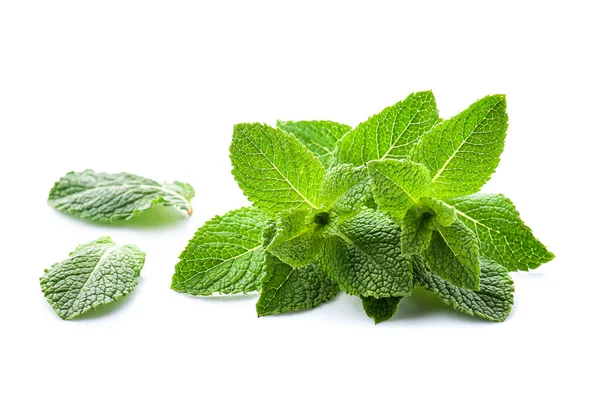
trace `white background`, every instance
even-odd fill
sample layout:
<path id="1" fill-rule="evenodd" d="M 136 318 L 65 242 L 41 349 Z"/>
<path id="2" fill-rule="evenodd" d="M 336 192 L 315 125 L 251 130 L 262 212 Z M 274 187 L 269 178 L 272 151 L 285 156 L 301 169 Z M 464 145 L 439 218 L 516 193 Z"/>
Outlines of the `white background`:
<path id="1" fill-rule="evenodd" d="M 341 2 L 134 2 L 122 1 L 1 1 L 0 8 L 0 165 L 2 183 L 0 305 L 0 414 L 4 416 L 211 415 L 442 415 L 446 416 L 545 415 L 597 416 L 599 379 L 598 218 L 599 14 L 593 1 L 539 2 Z M 503 192 L 514 201 L 526 222 L 558 258 L 533 272 L 514 274 L 517 289 L 514 310 L 507 321 L 497 325 L 461 315 L 424 295 L 403 302 L 395 319 L 375 327 L 364 314 L 359 300 L 343 295 L 314 311 L 257 319 L 254 308 L 257 296 L 193 298 L 169 290 L 174 264 L 195 229 L 214 216 L 247 204 L 230 174 L 228 147 L 234 123 L 283 119 L 330 119 L 354 125 L 414 91 L 433 89 L 443 118 L 450 117 L 487 94 L 506 93 L 510 125 L 502 162 L 485 192 Z M 147 261 L 137 290 L 117 305 L 67 323 L 57 317 L 42 296 L 38 281 L 45 268 L 67 256 L 77 245 L 106 234 L 120 243 L 133 243 L 147 251 Z M 45 201 L 53 182 L 68 171 L 90 168 L 107 172 L 127 171 L 159 180 L 187 180 L 197 189 L 192 218 L 162 209 L 127 224 L 104 225 L 87 222 L 54 211 Z"/>

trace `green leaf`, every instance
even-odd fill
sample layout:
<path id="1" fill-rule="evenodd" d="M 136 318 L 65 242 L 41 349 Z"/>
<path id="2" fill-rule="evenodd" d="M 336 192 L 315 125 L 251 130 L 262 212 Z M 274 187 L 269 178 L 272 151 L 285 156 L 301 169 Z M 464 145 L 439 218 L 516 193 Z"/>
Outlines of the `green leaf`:
<path id="1" fill-rule="evenodd" d="M 426 212 L 422 213 L 417 207 L 410 209 L 406 214 L 402 222 L 401 241 L 401 249 L 404 254 L 409 254 L 413 253 L 418 254 L 423 254 L 430 246 L 433 230 L 433 221 L 430 214 Z"/>
<path id="2" fill-rule="evenodd" d="M 460 221 L 456 221 L 450 227 L 437 226 L 437 231 L 433 232 L 430 247 L 427 249 L 425 257 L 430 267 L 434 273 L 456 285 L 465 288 L 475 290 L 479 288 L 480 263 L 478 242 L 474 233 L 465 225 Z"/>
<path id="3" fill-rule="evenodd" d="M 323 167 L 314 154 L 292 135 L 269 126 L 255 123 L 256 124 L 239 124 L 235 126 L 232 143 L 230 151 L 233 168 L 232 173 L 246 196 L 260 208 L 272 215 L 303 208 L 317 208 L 316 203 L 319 191 L 325 172 Z"/>
<path id="4" fill-rule="evenodd" d="M 286 213 L 277 220 L 276 233 L 274 237 L 267 246 L 267 251 L 274 255 L 284 262 L 295 268 L 303 267 L 313 262 L 319 252 L 322 245 L 322 240 L 315 238 L 315 231 L 319 225 L 316 223 L 310 223 L 306 220 L 311 211 L 303 209 L 290 213 Z"/>
<path id="5" fill-rule="evenodd" d="M 262 233 L 269 220 L 268 216 L 261 210 L 251 207 L 232 211 L 223 216 L 218 216 L 207 222 L 203 227 L 199 228 L 180 256 L 180 261 L 177 265 L 171 288 L 176 291 L 193 295 L 211 295 L 215 293 L 230 294 L 251 292 L 260 289 L 260 280 L 264 259 L 263 238 Z"/>
<path id="6" fill-rule="evenodd" d="M 329 167 L 337 141 L 343 137 L 346 133 L 352 129 L 350 126 L 334 122 L 328 121 L 277 121 L 277 127 L 282 130 L 292 134 L 312 152 L 316 155 L 325 168 Z"/>
<path id="7" fill-rule="evenodd" d="M 82 172 L 70 172 L 55 183 L 49 194 L 49 203 L 58 210 L 70 213 L 79 217 L 99 221 L 128 220 L 157 204 L 168 206 L 174 206 L 191 214 L 193 209 L 190 202 L 194 195 L 194 189 L 188 184 L 179 182 L 162 184 L 149 179 L 127 173 L 111 174 L 95 172 L 91 170 L 86 170 Z"/>
<path id="8" fill-rule="evenodd" d="M 338 285 L 331 281 L 320 267 L 314 264 L 301 268 L 295 269 L 267 253 L 265 265 L 265 273 L 262 280 L 261 295 L 256 306 L 258 315 L 263 316 L 283 313 L 305 309 L 313 308 L 332 299 L 339 291 Z"/>
<path id="9" fill-rule="evenodd" d="M 514 287 L 512 279 L 505 268 L 493 261 L 481 258 L 480 290 L 475 291 L 455 286 L 427 270 L 422 261 L 416 256 L 413 268 L 415 283 L 438 295 L 443 302 L 457 310 L 472 316 L 477 316 L 488 320 L 500 322 L 507 318 L 512 308 Z"/>
<path id="10" fill-rule="evenodd" d="M 381 209 L 386 212 L 397 222 L 401 222 L 409 208 L 419 204 L 419 199 L 428 193 L 431 180 L 430 174 L 424 166 L 407 160 L 390 160 L 386 161 L 369 162 L 368 167 L 373 186 L 373 193 L 375 200 Z"/>
<path id="11" fill-rule="evenodd" d="M 355 167 L 349 164 L 343 164 L 332 168 L 326 173 L 320 192 L 318 201 L 320 206 L 327 212 L 334 211 L 336 215 L 343 218 L 357 213 L 366 205 L 368 200 L 372 198 L 370 177 L 365 166 Z"/>
<path id="12" fill-rule="evenodd" d="M 62 318 L 66 320 L 72 319 L 98 306 L 111 303 L 133 291 L 138 282 L 140 273 L 145 261 L 145 253 L 133 245 L 117 246 L 110 237 L 103 237 L 94 241 L 78 246 L 75 251 L 71 253 L 67 259 L 46 270 L 44 275 L 40 280 L 41 288 L 45 297 L 56 313 Z"/>
<path id="13" fill-rule="evenodd" d="M 405 100 L 385 109 L 381 112 L 373 116 L 348 133 L 338 142 L 335 154 L 336 160 L 340 163 L 350 163 L 356 165 L 362 165 L 373 160 L 398 159 L 406 158 L 419 137 L 433 127 L 438 120 L 438 113 L 434 97 L 431 91 L 410 94 Z"/>
<path id="14" fill-rule="evenodd" d="M 388 297 L 384 298 L 366 297 L 361 297 L 362 301 L 363 307 L 368 317 L 372 318 L 376 325 L 391 318 L 397 311 L 401 297 Z"/>
<path id="15" fill-rule="evenodd" d="M 410 157 L 413 161 L 421 163 L 427 167 L 432 174 L 432 196 L 440 198 L 456 197 L 477 192 L 488 181 L 498 165 L 499 158 L 503 150 L 507 127 L 506 102 L 504 95 L 494 95 L 483 98 L 458 115 L 437 125 L 423 136 L 417 145 L 413 147 Z"/>
<path id="16" fill-rule="evenodd" d="M 330 278 L 338 283 L 343 290 L 350 295 L 382 297 L 402 296 L 409 295 L 412 290 L 412 274 L 410 258 L 402 254 L 400 246 L 400 227 L 384 214 L 370 209 L 364 209 L 360 214 L 340 224 L 336 235 L 326 238 L 322 255 L 319 259 L 322 266 Z"/>
<path id="17" fill-rule="evenodd" d="M 511 271 L 535 269 L 542 264 L 554 259 L 554 255 L 538 240 L 534 236 L 530 228 L 523 223 L 514 205 L 508 198 L 501 194 L 476 194 L 468 196 L 452 199 L 446 202 L 455 208 L 458 216 L 476 235 L 480 243 L 480 247 L 483 255 L 499 263 Z"/>
<path id="18" fill-rule="evenodd" d="M 433 198 L 428 197 L 424 197 L 420 199 L 420 204 L 424 207 L 430 209 L 435 215 L 435 221 L 442 226 L 448 227 L 454 223 L 457 219 L 456 210 L 450 205 L 441 200 Z"/>

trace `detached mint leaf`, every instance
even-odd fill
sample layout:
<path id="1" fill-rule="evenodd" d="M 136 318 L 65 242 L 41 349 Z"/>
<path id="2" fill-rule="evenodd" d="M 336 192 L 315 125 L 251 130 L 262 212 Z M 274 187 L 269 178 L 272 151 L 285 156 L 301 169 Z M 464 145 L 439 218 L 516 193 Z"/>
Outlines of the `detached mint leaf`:
<path id="1" fill-rule="evenodd" d="M 269 221 L 268 216 L 261 210 L 251 207 L 232 211 L 223 216 L 218 216 L 207 222 L 196 233 L 180 256 L 180 261 L 176 266 L 176 271 L 173 277 L 171 288 L 176 291 L 193 295 L 211 295 L 215 293 L 230 294 L 251 292 L 260 289 L 260 280 L 264 259 L 263 238 L 262 233 Z"/>
<path id="2" fill-rule="evenodd" d="M 315 231 L 319 225 L 316 223 L 309 223 L 307 219 L 311 211 L 309 210 L 298 210 L 291 213 L 287 213 L 283 215 L 277 220 L 276 233 L 274 237 L 267 246 L 267 251 L 278 257 L 282 261 L 296 268 L 302 267 L 312 263 L 320 251 L 322 246 L 322 240 L 315 238 Z"/>
<path id="3" fill-rule="evenodd" d="M 42 292 L 49 303 L 58 315 L 65 320 L 72 319 L 100 305 L 111 303 L 133 291 L 138 282 L 139 275 L 145 261 L 145 253 L 132 245 L 117 246 L 110 237 L 103 237 L 91 242 L 78 246 L 76 250 L 70 254 L 68 259 L 54 265 L 45 271 L 45 275 L 40 280 Z"/>
<path id="4" fill-rule="evenodd" d="M 456 285 L 465 288 L 475 290 L 479 288 L 480 263 L 479 256 L 479 248 L 477 239 L 473 232 L 460 221 L 456 221 L 450 227 L 437 226 L 437 231 L 433 232 L 430 246 L 426 252 L 426 259 L 428 264 L 434 273 Z"/>
<path id="5" fill-rule="evenodd" d="M 331 168 L 326 174 L 320 192 L 318 201 L 321 207 L 327 212 L 333 211 L 337 216 L 343 218 L 358 213 L 368 202 L 372 197 L 370 177 L 365 166 L 355 167 L 349 164 L 344 164 Z"/>
<path id="6" fill-rule="evenodd" d="M 503 150 L 507 127 L 506 102 L 504 95 L 494 95 L 483 98 L 458 115 L 437 125 L 423 136 L 410 152 L 410 157 L 413 161 L 421 163 L 429 169 L 432 175 L 432 196 L 440 198 L 456 197 L 477 192 L 488 181 L 498 165 L 500 155 Z"/>
<path id="7" fill-rule="evenodd" d="M 419 199 L 428 193 L 430 186 L 431 178 L 429 173 L 423 165 L 406 160 L 395 161 L 395 160 L 369 162 L 368 167 L 373 186 L 373 193 L 375 200 L 381 209 L 386 212 L 398 222 L 401 222 L 409 208 L 419 204 Z"/>
<path id="8" fill-rule="evenodd" d="M 335 156 L 338 163 L 348 163 L 356 165 L 362 165 L 373 160 L 398 159 L 406 158 L 418 138 L 434 126 L 438 120 L 438 113 L 434 97 L 431 91 L 410 94 L 405 100 L 385 109 L 380 113 L 373 116 L 345 135 L 337 145 Z"/>
<path id="9" fill-rule="evenodd" d="M 49 203 L 58 210 L 70 213 L 79 217 L 99 221 L 128 220 L 157 204 L 168 206 L 173 206 L 192 214 L 191 200 L 194 196 L 194 190 L 189 184 L 178 182 L 161 184 L 152 180 L 128 173 L 110 174 L 86 170 L 82 172 L 70 172 L 59 180 L 50 191 L 49 198 Z"/>
<path id="10" fill-rule="evenodd" d="M 314 154 L 310 152 L 307 148 L 292 135 L 269 126 L 255 123 L 235 125 L 232 144 L 230 149 L 233 166 L 233 175 L 248 198 L 267 213 L 273 215 L 302 208 L 317 208 L 316 203 L 319 190 L 325 174 L 325 170 Z"/>
<path id="11" fill-rule="evenodd" d="M 481 258 L 480 290 L 474 291 L 458 287 L 440 278 L 426 269 L 425 264 L 416 256 L 413 268 L 415 283 L 439 296 L 443 302 L 457 310 L 472 316 L 477 316 L 488 320 L 500 322 L 507 318 L 512 308 L 514 287 L 513 282 L 506 269 L 493 261 Z"/>
<path id="12" fill-rule="evenodd" d="M 400 246 L 400 227 L 384 214 L 370 209 L 364 209 L 358 215 L 340 224 L 336 235 L 326 239 L 322 255 L 319 260 L 323 268 L 331 279 L 338 283 L 343 290 L 350 295 L 382 297 L 404 296 L 410 294 L 412 290 L 412 270 L 410 258 L 403 255 Z"/>
<path id="13" fill-rule="evenodd" d="M 264 276 L 262 280 L 261 295 L 256 306 L 258 315 L 263 316 L 283 313 L 305 309 L 313 308 L 332 299 L 339 291 L 338 285 L 329 279 L 322 269 L 314 263 L 302 268 L 295 269 L 271 255 L 267 254 L 266 259 Z"/>
<path id="14" fill-rule="evenodd" d="M 404 254 L 423 254 L 426 249 L 430 247 L 433 230 L 433 220 L 429 213 L 423 213 L 416 207 L 410 209 L 406 214 L 402 222 L 401 241 L 401 249 Z"/>
<path id="15" fill-rule="evenodd" d="M 362 301 L 363 307 L 368 317 L 372 318 L 376 325 L 391 318 L 397 311 L 401 297 L 389 297 L 385 298 L 365 297 L 361 297 Z"/>
<path id="16" fill-rule="evenodd" d="M 277 121 L 277 127 L 282 130 L 292 134 L 312 152 L 316 155 L 325 168 L 329 167 L 337 141 L 353 128 L 349 126 L 335 122 L 327 121 Z"/>
<path id="17" fill-rule="evenodd" d="M 514 205 L 508 198 L 501 194 L 476 194 L 452 199 L 446 202 L 455 208 L 458 216 L 476 235 L 479 241 L 482 253 L 487 257 L 499 263 L 511 271 L 535 269 L 542 264 L 554 259 L 554 255 L 538 240 L 534 236 L 530 228 L 523 223 Z"/>

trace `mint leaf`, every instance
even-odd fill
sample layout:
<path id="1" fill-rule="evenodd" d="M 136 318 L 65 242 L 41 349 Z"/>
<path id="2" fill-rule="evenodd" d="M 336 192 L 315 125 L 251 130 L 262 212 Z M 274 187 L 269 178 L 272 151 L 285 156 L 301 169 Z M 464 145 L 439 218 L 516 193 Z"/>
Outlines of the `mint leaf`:
<path id="1" fill-rule="evenodd" d="M 327 212 L 333 211 L 339 217 L 346 217 L 358 213 L 367 203 L 372 196 L 371 191 L 371 182 L 366 167 L 354 167 L 349 164 L 342 164 L 328 170 L 324 178 L 320 192 L 318 201 L 323 210 Z"/>
<path id="2" fill-rule="evenodd" d="M 409 95 L 405 100 L 385 109 L 359 125 L 344 136 L 337 145 L 335 156 L 339 163 L 350 163 L 356 165 L 362 165 L 373 160 L 398 159 L 406 158 L 419 137 L 433 127 L 438 120 L 438 112 L 432 91 L 427 91 Z"/>
<path id="3" fill-rule="evenodd" d="M 261 295 L 256 306 L 258 315 L 262 316 L 285 313 L 315 307 L 332 299 L 339 291 L 338 285 L 331 281 L 320 267 L 314 264 L 301 268 L 295 269 L 273 256 L 266 254 L 265 271 L 261 287 Z"/>
<path id="4" fill-rule="evenodd" d="M 443 302 L 457 310 L 472 316 L 477 316 L 488 320 L 500 322 L 507 318 L 512 308 L 514 287 L 511 279 L 506 269 L 493 261 L 482 258 L 481 263 L 480 288 L 476 291 L 458 287 L 438 277 L 426 269 L 419 257 L 415 257 L 413 268 L 415 283 L 439 296 Z"/>
<path id="5" fill-rule="evenodd" d="M 293 267 L 297 268 L 305 266 L 313 262 L 320 250 L 322 241 L 315 238 L 315 231 L 319 225 L 316 223 L 309 223 L 307 219 L 311 210 L 298 210 L 291 213 L 287 213 L 278 219 L 276 225 L 276 234 L 267 246 L 267 251 L 278 257 L 282 261 Z"/>
<path id="6" fill-rule="evenodd" d="M 264 258 L 264 250 L 262 244 L 262 233 L 269 220 L 268 216 L 262 211 L 256 208 L 243 208 L 229 212 L 223 216 L 218 216 L 207 222 L 196 233 L 180 256 L 180 261 L 177 265 L 171 288 L 176 291 L 193 295 L 210 295 L 214 293 L 231 294 L 255 291 L 260 288 L 260 279 Z"/>
<path id="7" fill-rule="evenodd" d="M 277 127 L 282 130 L 292 134 L 312 152 L 316 155 L 325 168 L 329 167 L 337 141 L 344 136 L 347 132 L 351 130 L 350 126 L 334 122 L 328 121 L 277 121 Z"/>
<path id="8" fill-rule="evenodd" d="M 429 173 L 423 165 L 406 160 L 389 160 L 380 162 L 378 161 L 368 163 L 369 173 L 371 177 L 373 186 L 373 193 L 375 200 L 381 209 L 386 212 L 397 221 L 401 222 L 409 208 L 419 204 L 419 199 L 428 193 L 430 186 L 431 178 Z"/>
<path id="9" fill-rule="evenodd" d="M 488 181 L 498 165 L 499 157 L 503 150 L 507 126 L 506 103 L 504 95 L 494 95 L 483 98 L 458 115 L 437 125 L 423 136 L 418 143 L 412 149 L 410 157 L 413 161 L 421 163 L 427 167 L 432 175 L 431 183 L 433 196 L 440 198 L 456 197 L 477 192 Z"/>
<path id="10" fill-rule="evenodd" d="M 399 303 L 402 297 L 389 297 L 385 298 L 365 297 L 361 297 L 362 301 L 363 307 L 368 317 L 372 318 L 376 325 L 391 318 L 397 311 Z"/>
<path id="11" fill-rule="evenodd" d="M 161 184 L 152 180 L 128 173 L 110 174 L 86 170 L 82 172 L 70 172 L 56 182 L 49 194 L 49 203 L 58 210 L 70 213 L 79 217 L 99 221 L 128 220 L 157 204 L 168 206 L 173 206 L 192 214 L 191 200 L 194 196 L 194 189 L 188 184 L 178 182 Z"/>
<path id="12" fill-rule="evenodd" d="M 499 263 L 511 271 L 535 269 L 542 264 L 554 259 L 554 255 L 538 240 L 534 236 L 530 228 L 523 223 L 514 205 L 508 198 L 501 194 L 476 194 L 452 199 L 446 202 L 455 208 L 459 217 L 476 235 L 480 243 L 480 247 L 483 255 Z"/>
<path id="13" fill-rule="evenodd" d="M 41 288 L 45 297 L 56 313 L 65 320 L 70 320 L 100 305 L 111 303 L 133 291 L 138 282 L 139 275 L 145 261 L 145 253 L 132 245 L 117 246 L 110 237 L 103 237 L 94 241 L 78 246 L 75 251 L 71 253 L 67 259 L 46 270 L 44 275 L 40 280 Z"/>
<path id="14" fill-rule="evenodd" d="M 420 199 L 420 204 L 424 207 L 430 209 L 435 215 L 435 221 L 442 226 L 447 227 L 451 225 L 456 221 L 457 217 L 455 208 L 443 201 L 433 198 L 428 197 L 424 197 Z"/>
<path id="15" fill-rule="evenodd" d="M 450 227 L 437 226 L 437 231 L 433 232 L 430 246 L 425 254 L 428 264 L 434 273 L 456 285 L 465 288 L 475 290 L 479 288 L 480 263 L 479 256 L 479 248 L 477 239 L 473 232 L 460 221 L 456 221 Z"/>
<path id="16" fill-rule="evenodd" d="M 422 254 L 430 246 L 433 230 L 433 221 L 429 213 L 423 213 L 416 207 L 410 209 L 406 214 L 402 222 L 401 241 L 401 249 L 404 254 L 411 254 L 409 253 Z"/>
<path id="17" fill-rule="evenodd" d="M 237 124 L 234 129 L 233 140 L 230 150 L 233 169 L 232 173 L 246 196 L 260 208 L 272 215 L 302 208 L 317 208 L 316 202 L 318 194 L 325 172 L 323 167 L 314 154 L 310 152 L 307 148 L 292 135 L 267 125 L 257 124 Z"/>
<path id="18" fill-rule="evenodd" d="M 319 260 L 323 268 L 331 279 L 338 283 L 343 290 L 350 295 L 382 297 L 402 296 L 409 295 L 412 290 L 412 272 L 410 258 L 402 254 L 400 246 L 400 228 L 388 217 L 382 213 L 369 209 L 364 209 L 358 215 L 340 224 L 335 236 L 328 237 L 325 241 L 322 255 Z"/>

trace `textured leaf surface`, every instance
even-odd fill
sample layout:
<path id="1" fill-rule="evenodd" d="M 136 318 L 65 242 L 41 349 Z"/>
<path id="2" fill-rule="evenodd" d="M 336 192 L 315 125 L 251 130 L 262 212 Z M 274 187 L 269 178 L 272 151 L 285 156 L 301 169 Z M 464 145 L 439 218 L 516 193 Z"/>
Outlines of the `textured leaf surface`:
<path id="1" fill-rule="evenodd" d="M 419 204 L 419 199 L 429 191 L 431 180 L 428 170 L 422 165 L 406 160 L 394 161 L 396 160 L 390 160 L 379 162 L 372 162 L 368 164 L 369 173 L 373 184 L 373 193 L 375 200 L 381 209 L 386 212 L 398 222 L 401 222 L 409 208 L 415 205 Z"/>
<path id="2" fill-rule="evenodd" d="M 429 248 L 431 241 L 433 229 L 432 220 L 428 214 L 429 213 L 422 213 L 416 208 L 411 208 L 406 214 L 402 222 L 401 241 L 401 249 L 404 254 L 414 253 L 419 254 L 423 254 L 427 248 Z"/>
<path id="3" fill-rule="evenodd" d="M 448 203 L 456 209 L 459 218 L 475 233 L 478 238 L 483 255 L 499 263 L 511 271 L 534 269 L 547 262 L 554 259 L 554 255 L 538 240 L 534 236 L 530 228 L 523 223 L 514 205 L 508 198 L 501 194 L 476 194 L 449 200 Z"/>
<path id="4" fill-rule="evenodd" d="M 354 167 L 349 164 L 343 164 L 332 168 L 326 174 L 321 189 L 319 197 L 319 203 L 322 208 L 327 211 L 333 211 L 337 216 L 342 217 L 358 213 L 367 203 L 372 196 L 370 179 L 366 167 Z"/>
<path id="5" fill-rule="evenodd" d="M 350 163 L 356 165 L 362 165 L 373 160 L 398 159 L 406 158 L 419 137 L 432 128 L 438 120 L 438 112 L 434 97 L 431 91 L 410 94 L 405 100 L 385 109 L 381 112 L 373 116 L 346 134 L 337 145 L 335 156 L 339 163 Z"/>
<path id="6" fill-rule="evenodd" d="M 258 124 L 237 124 L 234 130 L 232 145 L 230 150 L 234 176 L 246 196 L 260 208 L 272 215 L 302 208 L 317 208 L 316 203 L 319 190 L 325 174 L 324 168 L 315 155 L 308 150 L 301 142 L 292 135 L 266 125 Z"/>
<path id="7" fill-rule="evenodd" d="M 493 321 L 504 321 L 508 316 L 512 308 L 514 288 L 512 279 L 505 268 L 493 261 L 482 258 L 481 263 L 480 288 L 478 292 L 458 287 L 440 278 L 426 269 L 422 261 L 416 258 L 413 266 L 415 283 L 438 295 L 443 302 L 457 310 L 472 316 L 476 316 Z"/>
<path id="8" fill-rule="evenodd" d="M 478 242 L 476 237 L 472 231 L 460 221 L 456 221 L 451 226 L 447 227 L 438 226 L 437 231 L 433 232 L 430 246 L 426 252 L 426 259 L 428 264 L 434 273 L 458 286 L 475 290 L 479 288 L 480 263 Z"/>
<path id="9" fill-rule="evenodd" d="M 346 133 L 352 129 L 350 126 L 334 122 L 328 121 L 277 121 L 277 127 L 284 131 L 292 134 L 312 152 L 317 156 L 326 169 L 330 164 L 337 141 L 343 137 Z"/>
<path id="10" fill-rule="evenodd" d="M 372 318 L 376 325 L 391 318 L 397 312 L 400 301 L 402 297 L 388 297 L 384 298 L 366 297 L 361 297 L 362 301 L 363 307 L 368 317 Z"/>
<path id="11" fill-rule="evenodd" d="M 267 247 L 267 251 L 278 257 L 282 261 L 296 268 L 306 266 L 313 262 L 319 251 L 322 243 L 320 239 L 315 239 L 315 231 L 318 225 L 316 223 L 308 224 L 307 220 L 310 210 L 298 210 L 291 213 L 286 213 L 277 220 L 277 227 L 276 234 Z"/>
<path id="12" fill-rule="evenodd" d="M 110 237 L 103 237 L 89 243 L 81 245 L 65 260 L 52 266 L 40 280 L 42 291 L 47 300 L 58 315 L 63 319 L 68 320 L 78 316 L 95 307 L 113 302 L 119 298 L 133 291 L 138 282 L 140 273 L 145 261 L 145 253 L 132 245 L 117 246 Z"/>
<path id="13" fill-rule="evenodd" d="M 504 95 L 495 95 L 483 98 L 458 115 L 437 125 L 423 136 L 413 148 L 410 155 L 412 160 L 423 164 L 429 169 L 432 175 L 432 196 L 444 198 L 461 196 L 477 192 L 488 181 L 498 165 L 500 155 L 503 150 L 507 126 L 506 103 Z"/>
<path id="14" fill-rule="evenodd" d="M 127 173 L 111 174 L 95 172 L 91 170 L 86 170 L 82 172 L 71 172 L 60 179 L 51 190 L 49 196 L 49 203 L 58 210 L 67 212 L 80 217 L 98 221 L 127 220 L 157 204 L 162 204 L 166 206 L 174 206 L 191 214 L 192 208 L 190 201 L 194 196 L 194 189 L 188 184 L 179 182 L 162 184 L 149 179 Z"/>
<path id="15" fill-rule="evenodd" d="M 383 297 L 402 296 L 409 295 L 412 290 L 412 272 L 410 258 L 403 256 L 400 246 L 400 228 L 388 217 L 382 213 L 369 209 L 364 209 L 360 214 L 349 220 L 340 224 L 337 234 L 325 240 L 323 255 L 320 260 L 323 267 L 330 278 L 338 283 L 345 292 L 351 295 Z"/>
<path id="16" fill-rule="evenodd" d="M 424 197 L 420 199 L 420 204 L 424 207 L 430 209 L 435 215 L 435 221 L 442 226 L 447 227 L 451 225 L 456 221 L 457 217 L 455 208 L 441 200 L 433 198 L 428 197 Z"/>
<path id="17" fill-rule="evenodd" d="M 197 231 L 180 256 L 180 261 L 177 265 L 171 288 L 176 291 L 193 295 L 210 295 L 214 293 L 231 294 L 255 291 L 260 288 L 260 280 L 264 259 L 264 250 L 262 246 L 262 233 L 269 220 L 267 215 L 262 211 L 256 208 L 244 208 L 232 211 L 223 216 L 218 216 L 209 221 Z"/>
<path id="18" fill-rule="evenodd" d="M 332 299 L 339 291 L 338 285 L 329 279 L 323 270 L 314 263 L 302 268 L 295 269 L 273 256 L 266 254 L 265 273 L 262 280 L 261 295 L 256 305 L 258 316 L 278 314 L 305 309 L 312 308 Z"/>

